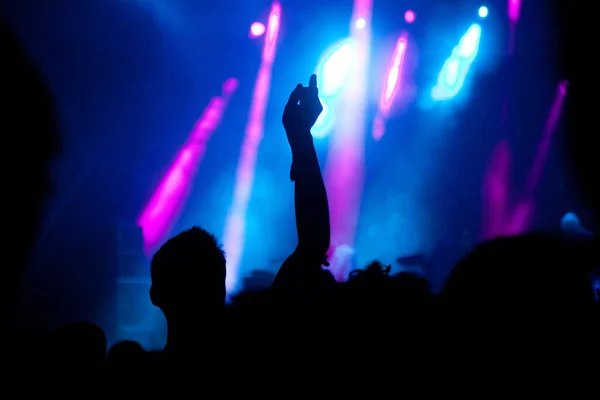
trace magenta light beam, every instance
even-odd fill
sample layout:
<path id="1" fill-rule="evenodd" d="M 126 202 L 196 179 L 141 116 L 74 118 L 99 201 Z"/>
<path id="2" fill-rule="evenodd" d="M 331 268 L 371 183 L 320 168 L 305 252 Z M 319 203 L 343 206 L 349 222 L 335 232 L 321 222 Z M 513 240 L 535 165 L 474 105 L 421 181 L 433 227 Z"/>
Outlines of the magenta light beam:
<path id="1" fill-rule="evenodd" d="M 272 66 L 275 57 L 277 40 L 280 26 L 281 8 L 279 2 L 274 2 L 270 12 L 262 55 L 262 59 L 254 89 L 253 97 L 237 170 L 233 199 L 227 217 L 224 236 L 224 246 L 227 258 L 227 269 L 226 286 L 228 294 L 234 292 L 237 288 L 239 268 L 243 252 L 246 213 L 253 185 L 257 155 L 264 131 L 264 121 L 270 88 Z"/>
<path id="2" fill-rule="evenodd" d="M 483 189 L 483 221 L 482 240 L 488 240 L 498 236 L 502 235 L 505 228 L 507 217 L 509 213 L 510 185 L 509 179 L 510 175 L 511 155 L 509 145 L 507 140 L 502 140 L 493 149 L 487 168 L 484 180 Z"/>
<path id="3" fill-rule="evenodd" d="M 535 193 L 550 151 L 553 136 L 561 114 L 562 108 L 568 85 L 567 81 L 560 81 L 546 123 L 544 131 L 539 143 L 537 152 L 528 174 L 524 190 L 516 204 L 511 203 L 510 188 L 510 178 L 511 156 L 508 143 L 505 139 L 497 145 L 492 155 L 484 183 L 484 219 L 483 240 L 502 235 L 513 235 L 520 234 L 529 229 L 535 209 Z"/>
<path id="4" fill-rule="evenodd" d="M 391 108 L 400 86 L 402 74 L 402 69 L 407 47 L 407 42 L 406 35 L 402 34 L 397 42 L 390 67 L 386 75 L 386 78 L 380 100 L 379 107 L 379 111 L 374 121 L 372 132 L 372 135 L 375 140 L 379 140 L 385 132 L 385 121 L 389 114 Z"/>
<path id="5" fill-rule="evenodd" d="M 387 116 L 390 110 L 400 85 L 402 69 L 407 46 L 407 42 L 406 37 L 401 36 L 398 40 L 392 60 L 392 62 L 387 75 L 379 106 L 380 110 L 384 116 Z"/>
<path id="6" fill-rule="evenodd" d="M 174 162 L 156 190 L 138 220 L 138 225 L 142 228 L 145 253 L 149 255 L 153 253 L 170 232 L 179 217 L 191 190 L 193 180 L 205 152 L 207 143 L 213 132 L 219 125 L 230 98 L 237 88 L 237 80 L 231 77 L 223 85 L 223 91 L 221 96 L 213 97 L 194 127 L 186 143 L 177 156 Z"/>
<path id="7" fill-rule="evenodd" d="M 538 144 L 538 148 L 527 178 L 524 192 L 521 197 L 521 201 L 516 206 L 508 222 L 507 234 L 519 234 L 524 232 L 530 227 L 534 211 L 534 206 L 536 202 L 536 191 L 547 161 L 555 131 L 562 112 L 563 103 L 567 92 L 568 83 L 565 79 L 558 84 L 553 102 L 549 112 L 542 136 Z"/>
<path id="8" fill-rule="evenodd" d="M 555 130 L 561 115 L 562 107 L 567 90 L 568 85 L 567 81 L 563 81 L 558 84 L 552 105 L 549 112 L 542 137 L 539 142 L 537 152 L 526 182 L 526 197 L 533 196 L 539 181 L 548 156 Z"/>
<path id="9" fill-rule="evenodd" d="M 507 12 L 509 21 L 509 55 L 514 55 L 514 46 L 516 30 L 516 26 L 518 22 L 520 14 L 521 0 L 508 0 L 508 8 Z"/>
<path id="10" fill-rule="evenodd" d="M 337 105 L 337 115 L 344 115 L 336 124 L 330 143 L 330 147 L 324 174 L 330 206 L 331 240 L 330 256 L 335 256 L 336 249 L 353 248 L 362 196 L 364 175 L 364 148 L 365 136 L 367 85 L 371 35 L 372 0 L 355 0 L 351 21 L 363 18 L 366 23 L 364 28 L 358 30 L 352 21 L 351 27 L 351 37 L 356 47 L 349 78 Z M 346 279 L 348 264 L 332 262 L 331 271 L 338 280 Z"/>

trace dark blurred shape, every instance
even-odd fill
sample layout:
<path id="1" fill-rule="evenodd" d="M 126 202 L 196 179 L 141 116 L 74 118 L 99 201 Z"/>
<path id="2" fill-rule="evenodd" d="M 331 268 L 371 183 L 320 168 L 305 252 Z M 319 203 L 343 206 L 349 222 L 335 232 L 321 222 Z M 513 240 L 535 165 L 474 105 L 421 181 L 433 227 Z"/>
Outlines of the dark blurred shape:
<path id="1" fill-rule="evenodd" d="M 29 253 L 34 243 L 44 200 L 51 191 L 49 168 L 49 161 L 59 150 L 59 135 L 52 96 L 48 87 L 19 40 L 5 21 L 0 21 L 0 44 L 3 67 L 0 82 L 2 101 L 0 120 L 2 124 L 1 133 L 4 152 L 0 166 L 4 196 L 4 222 L 3 231 L 13 238 L 3 241 L 3 254 L 12 259 L 3 270 L 2 306 L 13 312 Z M 12 314 L 8 313 L 2 322 L 10 324 Z"/>
<path id="2" fill-rule="evenodd" d="M 133 374 L 137 372 L 133 368 L 139 368 L 142 364 L 144 360 L 145 352 L 141 345 L 134 341 L 126 340 L 117 343 L 111 347 L 107 355 L 108 366 L 111 372 L 124 372 L 128 374 Z"/>
<path id="3" fill-rule="evenodd" d="M 541 320 L 558 321 L 581 315 L 594 299 L 590 283 L 590 273 L 596 261 L 592 257 L 593 248 L 586 243 L 569 241 L 561 237 L 538 234 L 528 234 L 523 236 L 499 238 L 480 245 L 460 262 L 452 272 L 440 295 L 441 300 L 449 307 L 467 316 L 474 322 L 493 321 L 500 324 L 507 321 L 518 321 L 529 326 L 542 326 Z"/>
<path id="4" fill-rule="evenodd" d="M 596 93 L 594 84 L 597 80 L 597 67 L 591 59 L 591 55 L 581 51 L 582 46 L 595 46 L 594 37 L 579 34 L 580 26 L 593 26 L 596 18 L 592 13 L 581 13 L 579 7 L 575 4 L 566 0 L 553 1 L 556 26 L 561 40 L 557 41 L 558 50 L 556 60 L 556 66 L 561 77 L 569 82 L 568 92 L 563 105 L 563 118 L 566 122 L 564 151 L 569 163 L 571 176 L 578 188 L 585 205 L 597 216 L 600 209 L 600 197 L 597 162 L 600 149 L 594 128 L 597 123 L 597 105 L 589 99 Z"/>

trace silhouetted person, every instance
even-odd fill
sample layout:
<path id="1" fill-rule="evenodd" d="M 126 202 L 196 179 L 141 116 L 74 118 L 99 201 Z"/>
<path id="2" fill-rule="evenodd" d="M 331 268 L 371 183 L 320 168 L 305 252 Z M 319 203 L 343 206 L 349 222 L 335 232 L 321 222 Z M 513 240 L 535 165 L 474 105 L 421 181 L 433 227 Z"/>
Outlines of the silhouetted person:
<path id="1" fill-rule="evenodd" d="M 546 385 L 549 372 L 564 381 L 567 371 L 580 371 L 587 368 L 579 360 L 588 356 L 598 338 L 597 323 L 593 318 L 593 295 L 589 277 L 591 257 L 585 244 L 567 241 L 559 237 L 537 234 L 498 238 L 479 246 L 456 266 L 440 294 L 440 300 L 444 306 L 446 322 L 444 328 L 445 358 L 473 368 L 460 371 L 460 375 L 478 372 L 505 385 L 514 383 L 513 377 L 522 375 L 529 384 L 538 376 Z M 508 375 L 502 375 L 503 365 L 512 365 Z M 489 370 L 494 367 L 498 373 Z"/>
<path id="2" fill-rule="evenodd" d="M 416 315 L 428 313 L 432 307 L 434 296 L 430 290 L 428 281 L 413 273 L 405 272 L 394 275 L 390 274 L 391 266 L 385 265 L 378 261 L 373 261 L 364 269 L 359 269 L 351 271 L 348 282 L 344 285 L 344 291 L 348 299 L 349 312 L 352 313 L 359 308 L 364 311 L 366 316 L 382 317 L 393 325 L 406 318 L 407 314 Z"/>
<path id="3" fill-rule="evenodd" d="M 528 234 L 522 236 L 498 238 L 479 246 L 462 260 L 458 264 L 451 273 L 440 295 L 445 304 L 455 309 L 468 314 L 481 322 L 483 318 L 498 321 L 502 319 L 514 320 L 522 317 L 530 323 L 533 310 L 537 316 L 566 317 L 576 310 L 592 301 L 592 293 L 589 275 L 593 264 L 592 249 L 583 243 L 543 234 Z"/>
<path id="4" fill-rule="evenodd" d="M 156 253 L 151 262 L 151 280 L 150 297 L 153 304 L 161 309 L 165 316 L 168 327 L 167 342 L 165 348 L 166 352 L 179 354 L 199 351 L 207 347 L 215 352 L 213 340 L 218 334 L 219 326 L 214 326 L 222 314 L 226 296 L 225 284 L 226 270 L 226 262 L 224 253 L 215 236 L 200 227 L 194 227 L 168 240 Z"/>
<path id="5" fill-rule="evenodd" d="M 543 346 L 543 351 L 556 352 L 575 343 L 581 344 L 586 342 L 586 336 L 593 331 L 586 325 L 592 321 L 593 297 L 590 276 L 593 260 L 590 256 L 593 250 L 584 243 L 568 241 L 560 237 L 540 234 L 530 234 L 521 236 L 498 238 L 479 246 L 459 263 L 451 273 L 445 286 L 440 293 L 440 299 L 450 317 L 448 334 L 456 333 L 457 339 L 467 337 L 464 332 L 470 332 L 470 337 L 490 343 L 498 355 L 506 356 L 508 347 L 513 351 Z M 546 339 L 542 342 L 538 342 L 541 335 Z"/>
<path id="6" fill-rule="evenodd" d="M 435 302 L 427 281 L 413 274 L 405 273 L 394 276 L 390 275 L 391 267 L 375 260 L 363 269 L 350 271 L 348 282 L 340 283 L 336 295 L 337 305 L 329 318 L 337 322 L 329 325 L 334 329 L 327 332 L 327 336 L 335 339 L 336 356 L 335 367 L 341 375 L 350 374 L 358 368 L 369 366 L 363 369 L 369 381 L 385 381 L 389 379 L 396 384 L 410 378 L 406 371 L 399 371 L 406 367 L 412 373 L 428 369 L 424 364 L 430 363 L 430 354 L 425 351 L 430 343 L 428 339 L 435 330 L 432 325 L 432 309 Z"/>

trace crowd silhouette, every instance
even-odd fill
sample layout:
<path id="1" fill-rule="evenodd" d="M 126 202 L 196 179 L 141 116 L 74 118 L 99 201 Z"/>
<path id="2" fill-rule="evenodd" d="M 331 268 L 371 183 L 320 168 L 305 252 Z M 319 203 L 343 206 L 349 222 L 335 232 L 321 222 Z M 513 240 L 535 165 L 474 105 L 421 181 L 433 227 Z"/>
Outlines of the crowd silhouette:
<path id="1" fill-rule="evenodd" d="M 152 257 L 150 301 L 163 312 L 169 328 L 165 349 L 150 352 L 134 341 L 121 341 L 108 349 L 105 334 L 98 326 L 85 322 L 69 324 L 51 333 L 20 329 L 18 311 L 23 301 L 20 291 L 44 199 L 50 191 L 48 163 L 59 152 L 59 137 L 49 90 L 12 33 L 4 24 L 1 32 L 4 57 L 2 78 L 4 149 L 24 149 L 25 164 L 15 176 L 14 160 L 2 156 L 7 206 L 3 226 L 12 238 L 2 242 L 5 259 L 2 278 L 3 338 L 4 390 L 14 387 L 22 393 L 37 392 L 82 396 L 119 393 L 187 395 L 189 390 L 201 395 L 218 389 L 221 395 L 317 395 L 315 394 L 389 396 L 389 390 L 416 396 L 447 394 L 458 384 L 483 396 L 523 390 L 520 385 L 537 385 L 538 390 L 564 382 L 572 375 L 587 383 L 596 382 L 600 307 L 590 279 L 598 263 L 597 239 L 591 235 L 572 237 L 541 233 L 498 238 L 478 246 L 458 263 L 437 296 L 425 279 L 408 272 L 392 275 L 390 267 L 377 261 L 350 273 L 347 282 L 337 282 L 327 268 L 330 233 L 328 199 L 310 129 L 323 109 L 318 97 L 317 77 L 312 75 L 307 86 L 298 83 L 284 108 L 282 120 L 292 154 L 290 178 L 293 183 L 298 244 L 280 267 L 269 288 L 249 288 L 226 303 L 226 257 L 216 237 L 200 227 L 193 227 L 169 239 Z"/>

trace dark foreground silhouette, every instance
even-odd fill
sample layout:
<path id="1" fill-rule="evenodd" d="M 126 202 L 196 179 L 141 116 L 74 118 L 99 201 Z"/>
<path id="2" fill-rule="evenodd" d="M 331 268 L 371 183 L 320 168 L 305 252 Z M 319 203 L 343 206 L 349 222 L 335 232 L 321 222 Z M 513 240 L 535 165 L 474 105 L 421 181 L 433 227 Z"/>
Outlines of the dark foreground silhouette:
<path id="1" fill-rule="evenodd" d="M 231 304 L 225 305 L 226 258 L 216 237 L 200 227 L 193 227 L 168 240 L 152 258 L 150 299 L 164 314 L 168 324 L 168 341 L 162 351 L 147 351 L 134 341 L 120 342 L 107 351 L 104 331 L 88 322 L 65 325 L 52 333 L 18 329 L 19 296 L 43 201 L 51 187 L 46 167 L 58 148 L 58 137 L 50 93 L 14 36 L 4 24 L 1 28 L 3 58 L 2 115 L 5 151 L 19 151 L 28 168 L 14 168 L 14 160 L 3 156 L 4 186 L 10 194 L 4 228 L 16 239 L 3 242 L 3 254 L 17 258 L 4 263 L 2 282 L 4 393 L 57 395 L 82 397 L 128 393 L 144 396 L 212 395 L 216 389 L 221 396 L 252 395 L 285 395 L 390 396 L 422 396 L 451 395 L 454 388 L 476 391 L 479 398 L 495 394 L 543 395 L 550 388 L 553 395 L 562 395 L 555 386 L 568 386 L 565 395 L 575 396 L 575 390 L 597 381 L 600 306 L 590 283 L 600 255 L 595 237 L 567 237 L 539 234 L 499 238 L 478 246 L 458 263 L 437 297 L 426 280 L 410 273 L 390 275 L 391 267 L 377 261 L 351 273 L 347 282 L 337 283 L 327 269 L 327 254 L 330 244 L 329 212 L 326 192 L 310 130 L 323 108 L 319 101 L 316 76 L 311 76 L 308 86 L 297 85 L 284 108 L 282 121 L 292 153 L 290 177 L 293 184 L 298 243 L 267 288 L 240 293 Z"/>

